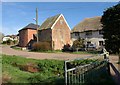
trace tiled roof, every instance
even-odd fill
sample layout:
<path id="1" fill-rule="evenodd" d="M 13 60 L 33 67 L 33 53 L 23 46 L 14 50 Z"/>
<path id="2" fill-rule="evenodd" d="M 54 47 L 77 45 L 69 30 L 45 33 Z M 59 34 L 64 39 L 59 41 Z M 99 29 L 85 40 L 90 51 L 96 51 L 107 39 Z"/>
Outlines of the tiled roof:
<path id="1" fill-rule="evenodd" d="M 39 27 L 40 26 L 32 23 L 31 23 L 29 24 L 20 30 L 19 31 L 27 29 L 31 29 L 36 30 L 38 26 Z"/>
<path id="2" fill-rule="evenodd" d="M 72 30 L 72 32 L 82 32 L 92 30 L 98 30 L 102 29 L 102 25 L 100 21 L 101 19 L 101 17 L 97 16 L 99 17 L 87 18 L 85 19 L 74 27 Z"/>
<path id="3" fill-rule="evenodd" d="M 40 27 L 39 30 L 51 28 L 57 19 L 61 14 L 57 14 L 59 15 L 56 15 L 52 17 L 47 18 Z"/>

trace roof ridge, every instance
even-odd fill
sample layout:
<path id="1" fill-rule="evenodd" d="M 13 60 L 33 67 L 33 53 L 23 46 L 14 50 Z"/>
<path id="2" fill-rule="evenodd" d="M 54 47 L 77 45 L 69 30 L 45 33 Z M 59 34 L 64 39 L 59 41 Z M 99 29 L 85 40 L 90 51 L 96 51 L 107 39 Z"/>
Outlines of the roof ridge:
<path id="1" fill-rule="evenodd" d="M 55 22 L 59 17 L 60 16 L 63 14 L 58 14 L 51 17 L 49 17 L 41 24 L 43 25 L 41 25 L 39 30 L 51 28 Z"/>

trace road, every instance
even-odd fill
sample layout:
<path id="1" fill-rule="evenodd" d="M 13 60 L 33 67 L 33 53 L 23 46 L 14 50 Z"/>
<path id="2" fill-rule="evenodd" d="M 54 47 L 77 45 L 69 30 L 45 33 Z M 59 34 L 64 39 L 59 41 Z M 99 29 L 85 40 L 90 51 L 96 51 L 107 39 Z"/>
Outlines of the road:
<path id="1" fill-rule="evenodd" d="M 62 60 L 66 60 L 78 58 L 82 58 L 86 57 L 93 56 L 92 54 L 78 54 L 64 53 L 45 53 L 33 52 L 29 52 L 25 51 L 17 50 L 10 48 L 10 46 L 1 46 L 2 50 L 2 54 L 11 55 L 24 56 L 22 57 L 37 59 L 53 59 Z"/>

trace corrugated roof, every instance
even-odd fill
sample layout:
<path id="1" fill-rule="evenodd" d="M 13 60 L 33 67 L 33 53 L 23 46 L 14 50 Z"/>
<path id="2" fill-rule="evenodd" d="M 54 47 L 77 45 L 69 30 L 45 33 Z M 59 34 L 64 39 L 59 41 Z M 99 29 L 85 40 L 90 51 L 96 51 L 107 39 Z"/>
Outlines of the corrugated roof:
<path id="1" fill-rule="evenodd" d="M 29 24 L 20 30 L 19 31 L 27 29 L 31 29 L 36 30 L 38 26 L 39 27 L 40 26 L 32 23 L 31 23 Z"/>
<path id="2" fill-rule="evenodd" d="M 52 17 L 47 18 L 40 27 L 39 30 L 51 28 L 53 24 L 54 24 L 57 19 L 61 14 L 57 14 L 59 15 L 56 15 Z"/>
<path id="3" fill-rule="evenodd" d="M 84 19 L 84 20 L 75 26 L 72 30 L 72 32 L 80 32 L 92 30 L 98 30 L 102 29 L 102 25 L 100 21 L 101 19 L 101 17 L 100 16 L 96 16 L 98 17 L 88 18 Z"/>

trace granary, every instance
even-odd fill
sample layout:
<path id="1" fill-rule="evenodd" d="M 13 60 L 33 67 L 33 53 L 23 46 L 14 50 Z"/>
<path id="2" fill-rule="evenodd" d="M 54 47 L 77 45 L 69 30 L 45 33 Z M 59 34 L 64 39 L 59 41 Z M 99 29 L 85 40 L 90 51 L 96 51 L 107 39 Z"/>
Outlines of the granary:
<path id="1" fill-rule="evenodd" d="M 19 46 L 22 47 L 31 47 L 31 44 L 35 42 L 34 35 L 35 34 L 37 34 L 37 27 L 39 27 L 39 26 L 32 23 L 29 24 L 25 27 L 20 30 L 19 31 Z"/>
<path id="2" fill-rule="evenodd" d="M 49 42 L 51 45 L 51 49 L 55 50 L 59 50 L 63 49 L 64 45 L 71 44 L 71 43 L 70 28 L 68 24 L 63 15 L 64 14 L 60 14 L 56 15 L 52 17 L 47 18 L 40 27 L 39 29 L 38 38 L 39 36 L 39 41 L 42 42 Z"/>

